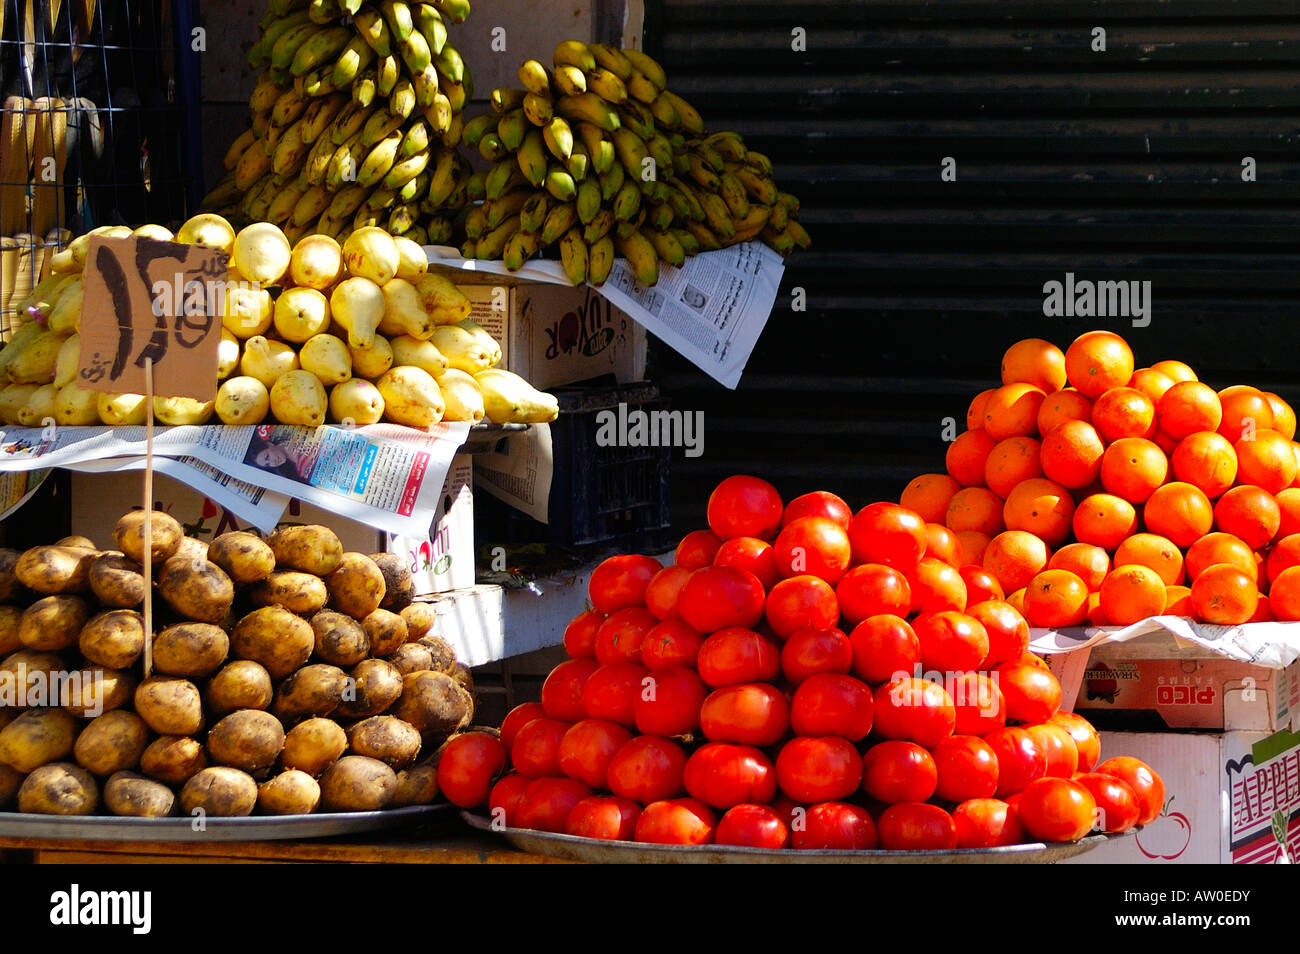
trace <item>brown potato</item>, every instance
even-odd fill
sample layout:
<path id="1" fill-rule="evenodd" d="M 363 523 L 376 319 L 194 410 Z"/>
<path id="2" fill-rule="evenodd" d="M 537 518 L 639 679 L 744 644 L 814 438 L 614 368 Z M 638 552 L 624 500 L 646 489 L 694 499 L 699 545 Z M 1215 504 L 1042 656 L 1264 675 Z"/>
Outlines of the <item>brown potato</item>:
<path id="1" fill-rule="evenodd" d="M 0 811 L 10 811 L 15 806 L 19 789 L 25 777 L 22 773 L 5 764 L 0 763 Z"/>
<path id="2" fill-rule="evenodd" d="M 69 713 L 80 718 L 93 719 L 107 712 L 118 710 L 127 704 L 133 697 L 138 681 L 134 673 L 128 670 L 117 670 L 98 667 L 88 667 L 70 674 L 65 683 L 65 691 L 60 693 L 60 704 Z"/>
<path id="3" fill-rule="evenodd" d="M 180 794 L 181 806 L 186 815 L 204 814 L 217 817 L 247 816 L 252 813 L 257 803 L 257 784 L 251 776 L 238 769 L 222 766 L 203 768 L 185 782 Z"/>
<path id="4" fill-rule="evenodd" d="M 402 691 L 402 674 L 391 664 L 381 659 L 366 659 L 351 670 L 351 685 L 345 690 L 339 710 L 340 714 L 349 718 L 364 718 L 384 712 L 400 698 Z"/>
<path id="5" fill-rule="evenodd" d="M 117 816 L 150 818 L 165 817 L 171 814 L 175 800 L 174 793 L 167 786 L 130 771 L 118 771 L 108 778 L 103 789 L 103 802 L 112 814 Z"/>
<path id="6" fill-rule="evenodd" d="M 132 608 L 140 605 L 144 600 L 145 586 L 141 566 L 120 553 L 110 552 L 99 555 L 91 564 L 88 571 L 88 580 L 91 590 L 101 604 L 112 607 Z"/>
<path id="7" fill-rule="evenodd" d="M 155 567 L 159 566 L 174 554 L 184 536 L 183 528 L 179 522 L 168 514 L 154 510 L 151 515 L 151 536 L 150 547 L 152 562 Z M 135 510 L 119 518 L 114 529 L 114 539 L 118 550 L 137 563 L 142 563 L 145 545 L 144 534 L 144 511 Z"/>
<path id="8" fill-rule="evenodd" d="M 235 712 L 221 719 L 209 732 L 207 746 L 209 755 L 215 763 L 242 769 L 250 773 L 255 773 L 273 764 L 283 749 L 285 738 L 283 726 L 276 717 L 265 711 L 250 709 Z"/>
<path id="9" fill-rule="evenodd" d="M 402 557 L 391 553 L 371 553 L 370 558 L 380 569 L 385 581 L 385 593 L 379 607 L 398 613 L 414 598 L 414 587 L 409 565 Z"/>
<path id="10" fill-rule="evenodd" d="M 341 669 L 330 664 L 313 664 L 302 667 L 278 686 L 272 708 L 273 713 L 287 723 L 306 716 L 326 716 L 339 707 L 350 684 L 349 676 Z"/>
<path id="11" fill-rule="evenodd" d="M 16 565 L 22 553 L 18 550 L 0 546 L 0 602 L 7 603 L 16 602 L 25 595 L 26 589 L 19 580 L 15 572 Z"/>
<path id="12" fill-rule="evenodd" d="M 267 606 L 248 613 L 236 625 L 231 634 L 231 650 L 234 657 L 253 660 L 264 666 L 273 679 L 281 679 L 303 666 L 311 656 L 315 646 L 315 635 L 310 623 L 281 606 Z"/>
<path id="13" fill-rule="evenodd" d="M 89 605 L 78 596 L 62 594 L 48 596 L 35 602 L 23 612 L 19 625 L 19 638 L 25 647 L 38 651 L 59 651 L 76 643 L 81 629 L 88 620 L 90 613 Z"/>
<path id="14" fill-rule="evenodd" d="M 452 677 L 440 672 L 422 671 L 404 676 L 402 696 L 392 710 L 393 714 L 414 726 L 426 738 L 449 734 L 468 725 L 473 717 L 472 698 Z"/>
<path id="15" fill-rule="evenodd" d="M 153 663 L 155 670 L 161 673 L 189 678 L 208 675 L 216 671 L 225 662 L 229 649 L 229 639 L 225 631 L 218 626 L 199 622 L 188 622 L 167 627 L 156 635 L 153 644 Z"/>
<path id="16" fill-rule="evenodd" d="M 140 683 L 134 694 L 135 710 L 152 730 L 162 735 L 189 735 L 197 732 L 203 727 L 203 713 L 200 692 L 195 684 L 185 679 L 166 676 L 152 676 Z"/>
<path id="17" fill-rule="evenodd" d="M 290 571 L 275 571 L 266 579 L 251 585 L 247 591 L 250 599 L 255 606 L 280 606 L 292 612 L 307 615 L 322 609 L 327 602 L 328 592 L 324 582 L 317 576 L 302 572 Z"/>
<path id="18" fill-rule="evenodd" d="M 361 553 L 349 552 L 343 554 L 338 565 L 326 579 L 332 607 L 357 620 L 363 619 L 378 608 L 384 595 L 385 582 L 383 574 L 373 560 Z"/>
<path id="19" fill-rule="evenodd" d="M 329 811 L 344 812 L 360 812 L 381 810 L 387 807 L 396 793 L 397 781 L 395 772 L 381 761 L 363 756 L 345 756 L 330 765 L 324 772 L 320 781 L 322 807 Z"/>
<path id="20" fill-rule="evenodd" d="M 209 560 L 208 553 L 209 545 L 203 541 L 191 536 L 184 536 L 171 558 L 181 557 L 192 562 L 203 563 Z"/>
<path id="21" fill-rule="evenodd" d="M 242 531 L 235 531 L 223 534 L 214 539 L 208 548 L 208 559 L 219 566 L 235 583 L 246 584 L 266 579 L 275 568 L 275 554 L 267 543 L 254 534 Z"/>
<path id="22" fill-rule="evenodd" d="M 265 813 L 275 815 L 308 814 L 315 812 L 320 802 L 320 786 L 312 776 L 304 772 L 290 769 L 260 784 L 258 788 L 258 806 Z"/>
<path id="23" fill-rule="evenodd" d="M 357 723 L 348 730 L 349 747 L 354 754 L 378 759 L 396 770 L 411 765 L 419 756 L 422 740 L 419 732 L 412 725 L 392 716 L 375 716 Z"/>
<path id="24" fill-rule="evenodd" d="M 89 566 L 98 555 L 98 551 L 69 547 L 43 546 L 26 550 L 15 564 L 14 572 L 20 582 L 29 589 L 44 595 L 82 592 L 88 588 L 88 576 Z"/>
<path id="25" fill-rule="evenodd" d="M 327 576 L 339 565 L 343 552 L 342 545 L 335 533 L 327 527 L 316 525 L 301 526 L 282 526 L 273 531 L 267 541 L 275 555 L 277 564 L 302 572 L 322 577 Z"/>
<path id="26" fill-rule="evenodd" d="M 52 763 L 38 767 L 27 776 L 18 792 L 19 812 L 64 815 L 88 815 L 93 813 L 98 803 L 98 789 L 92 775 L 81 767 L 71 763 Z"/>
<path id="27" fill-rule="evenodd" d="M 414 672 L 434 669 L 432 651 L 426 646 L 416 643 L 407 643 L 385 658 L 392 665 L 404 676 Z"/>
<path id="28" fill-rule="evenodd" d="M 327 662 L 342 666 L 354 665 L 367 657 L 370 649 L 369 640 L 362 625 L 349 616 L 330 610 L 322 610 L 311 617 L 311 625 L 315 635 L 315 655 Z"/>
<path id="29" fill-rule="evenodd" d="M 462 688 L 473 697 L 475 691 L 473 678 L 471 670 L 462 663 L 456 662 L 449 674 L 453 677 Z"/>
<path id="30" fill-rule="evenodd" d="M 362 619 L 362 625 L 369 639 L 372 654 L 381 657 L 391 655 L 409 640 L 409 632 L 405 622 L 400 615 L 381 609 L 376 609 Z"/>
<path id="31" fill-rule="evenodd" d="M 231 580 L 220 567 L 210 562 L 190 560 L 183 556 L 173 556 L 164 563 L 157 577 L 159 592 L 167 603 L 185 618 L 199 622 L 218 623 L 228 614 L 234 599 L 234 587 Z"/>
<path id="32" fill-rule="evenodd" d="M 433 665 L 430 667 L 437 671 L 450 673 L 456 663 L 455 649 L 445 640 L 437 636 L 427 635 L 418 640 L 419 644 L 428 648 L 432 655 Z"/>
<path id="33" fill-rule="evenodd" d="M 174 785 L 182 784 L 207 766 L 207 758 L 202 745 L 195 738 L 165 735 L 155 740 L 145 749 L 140 761 L 141 772 L 155 780 Z"/>
<path id="34" fill-rule="evenodd" d="M 435 801 L 439 793 L 436 768 L 429 764 L 423 764 L 401 770 L 397 775 L 397 789 L 389 807 L 394 808 L 430 804 Z"/>
<path id="35" fill-rule="evenodd" d="M 79 535 L 68 535 L 54 542 L 56 546 L 61 546 L 97 550 L 97 545 L 87 537 Z"/>
<path id="36" fill-rule="evenodd" d="M 59 682 L 65 666 L 60 655 L 24 649 L 8 655 L 0 663 L 0 707 L 24 708 L 49 705 L 52 700 L 52 692 Z"/>
<path id="37" fill-rule="evenodd" d="M 29 773 L 38 767 L 67 757 L 72 751 L 80 726 L 72 716 L 60 709 L 29 709 L 0 731 L 0 761 L 23 773 Z"/>
<path id="38" fill-rule="evenodd" d="M 77 763 L 96 776 L 107 776 L 119 771 L 137 768 L 141 757 L 149 741 L 149 731 L 143 720 L 132 712 L 115 710 L 95 718 L 82 730 L 75 743 L 73 752 Z"/>
<path id="39" fill-rule="evenodd" d="M 228 663 L 213 676 L 207 687 L 206 696 L 209 709 L 218 717 L 240 709 L 268 709 L 274 696 L 271 678 L 267 671 L 261 664 L 251 660 L 236 660 Z"/>
<path id="40" fill-rule="evenodd" d="M 143 651 L 144 643 L 143 619 L 139 613 L 130 609 L 115 609 L 100 613 L 90 619 L 82 628 L 78 638 L 79 648 L 87 660 L 98 665 L 114 669 L 122 669 L 134 664 Z"/>
<path id="41" fill-rule="evenodd" d="M 296 725 L 287 733 L 281 761 L 286 768 L 299 770 L 316 777 L 345 752 L 348 744 L 345 731 L 333 720 L 322 718 L 310 718 Z"/>
<path id="42" fill-rule="evenodd" d="M 0 605 L 0 659 L 23 648 L 19 633 L 20 623 L 24 610 L 18 606 L 8 605 Z"/>
<path id="43" fill-rule="evenodd" d="M 432 628 L 435 622 L 436 614 L 432 605 L 425 602 L 412 602 L 401 609 L 400 614 L 407 625 L 410 641 L 417 641 L 431 634 Z"/>

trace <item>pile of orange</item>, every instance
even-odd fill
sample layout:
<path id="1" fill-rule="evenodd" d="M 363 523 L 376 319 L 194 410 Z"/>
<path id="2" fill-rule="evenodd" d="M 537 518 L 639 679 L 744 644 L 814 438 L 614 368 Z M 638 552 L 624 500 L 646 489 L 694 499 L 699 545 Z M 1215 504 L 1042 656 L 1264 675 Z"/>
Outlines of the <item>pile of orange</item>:
<path id="1" fill-rule="evenodd" d="M 1132 349 L 1119 334 L 1093 330 L 1078 337 L 1064 352 L 1050 341 L 1028 338 L 1009 347 L 1001 362 L 1001 386 L 978 393 L 967 410 L 966 427 L 947 448 L 945 473 L 922 474 L 907 485 L 899 504 L 923 516 L 933 540 L 952 540 L 950 562 L 960 567 L 976 563 L 992 574 L 1031 626 L 1126 625 L 1157 615 L 1177 615 L 1222 625 L 1272 620 L 1300 620 L 1300 444 L 1295 443 L 1296 413 L 1280 396 L 1242 384 L 1215 391 L 1181 361 L 1165 360 L 1137 370 Z"/>

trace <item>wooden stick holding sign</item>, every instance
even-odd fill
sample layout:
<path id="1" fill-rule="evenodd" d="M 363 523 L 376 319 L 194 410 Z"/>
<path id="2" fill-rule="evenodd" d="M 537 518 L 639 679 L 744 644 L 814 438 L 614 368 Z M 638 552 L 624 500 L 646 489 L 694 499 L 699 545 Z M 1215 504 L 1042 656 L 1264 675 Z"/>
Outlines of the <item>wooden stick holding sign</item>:
<path id="1" fill-rule="evenodd" d="M 217 365 L 228 258 L 223 250 L 138 237 L 116 238 L 94 237 L 89 241 L 85 269 L 85 296 L 79 327 L 81 346 L 77 380 L 82 387 L 100 392 L 142 394 L 146 404 L 142 566 L 145 585 L 143 610 L 145 677 L 152 672 L 153 454 L 155 397 L 186 397 L 205 402 L 215 400 Z"/>

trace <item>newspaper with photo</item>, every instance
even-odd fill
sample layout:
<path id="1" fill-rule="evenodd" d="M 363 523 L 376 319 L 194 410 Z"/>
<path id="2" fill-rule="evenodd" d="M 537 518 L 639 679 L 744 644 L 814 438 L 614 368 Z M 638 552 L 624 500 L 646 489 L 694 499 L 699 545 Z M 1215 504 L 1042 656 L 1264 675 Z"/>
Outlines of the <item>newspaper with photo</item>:
<path id="1" fill-rule="evenodd" d="M 475 485 L 541 523 L 549 523 L 549 500 L 553 476 L 553 459 L 550 424 L 533 424 L 528 431 L 507 436 L 491 453 L 476 455 L 474 467 Z"/>

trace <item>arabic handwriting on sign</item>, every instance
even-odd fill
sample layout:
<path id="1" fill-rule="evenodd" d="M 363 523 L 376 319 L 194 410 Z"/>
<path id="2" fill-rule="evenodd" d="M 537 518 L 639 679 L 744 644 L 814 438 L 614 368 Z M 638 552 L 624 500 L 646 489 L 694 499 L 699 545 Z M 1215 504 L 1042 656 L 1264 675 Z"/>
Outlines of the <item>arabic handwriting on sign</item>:
<path id="1" fill-rule="evenodd" d="M 97 351 L 91 359 L 91 365 L 81 370 L 81 378 L 87 382 L 96 383 L 102 380 L 107 372 L 107 362 Z"/>
<path id="2" fill-rule="evenodd" d="M 133 334 L 129 318 L 131 313 L 130 296 L 125 273 L 117 259 L 109 248 L 102 246 L 97 250 L 96 266 L 102 276 L 113 302 L 114 311 L 119 317 L 119 332 L 118 345 L 112 366 L 111 377 L 115 379 L 119 377 L 124 369 L 132 348 Z M 124 325 L 119 316 L 126 316 L 127 320 Z"/>

